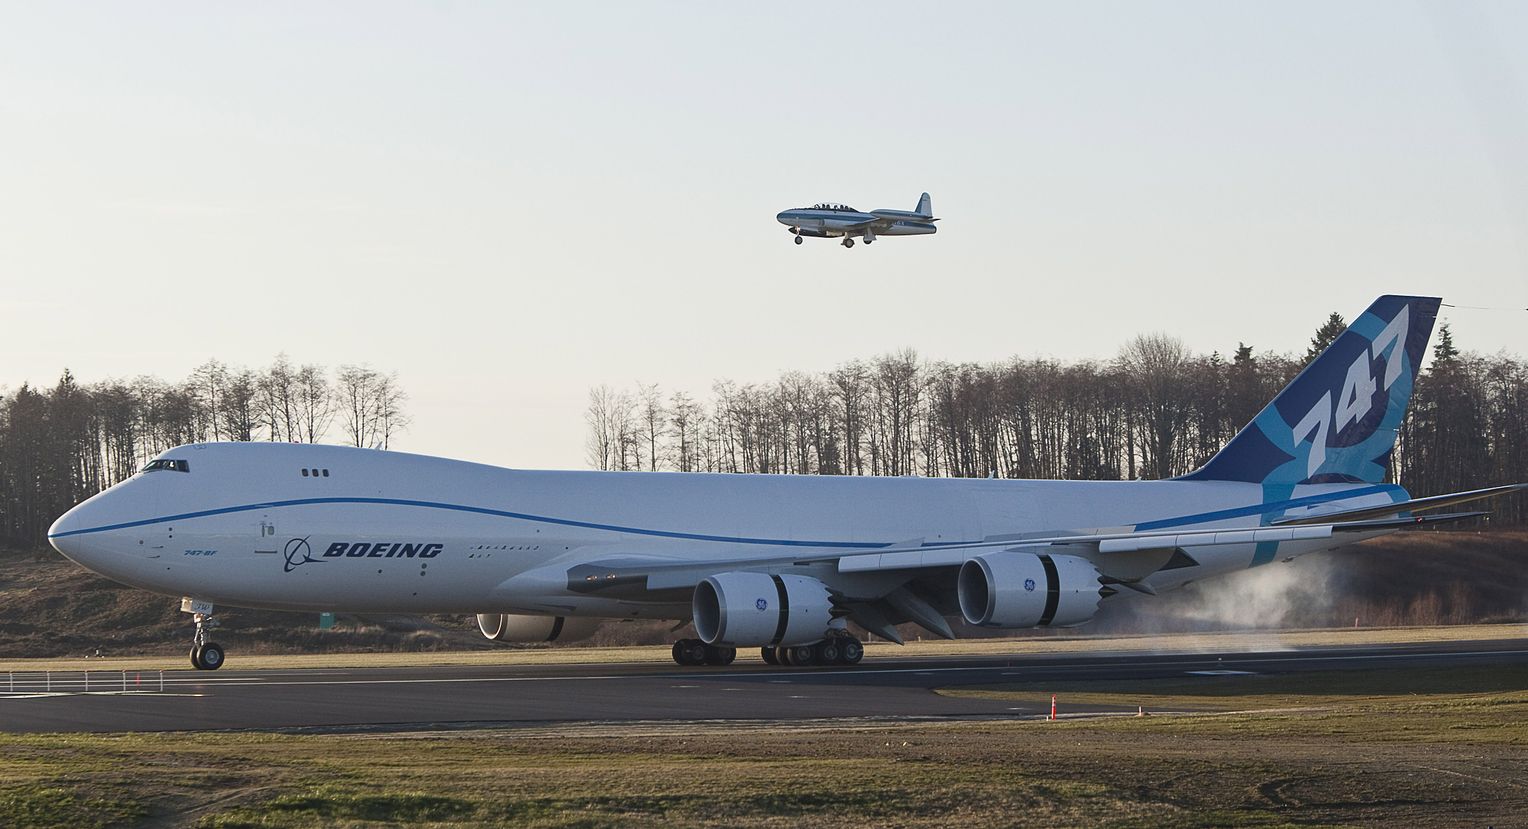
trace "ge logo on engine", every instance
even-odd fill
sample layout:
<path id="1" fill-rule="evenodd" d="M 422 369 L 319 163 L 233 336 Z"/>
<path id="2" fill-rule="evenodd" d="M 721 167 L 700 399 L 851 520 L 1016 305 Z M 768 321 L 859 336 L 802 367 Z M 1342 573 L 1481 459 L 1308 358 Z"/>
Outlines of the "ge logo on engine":
<path id="1" fill-rule="evenodd" d="M 764 611 L 768 609 L 768 603 L 766 599 L 761 597 L 756 600 L 755 605 L 757 610 Z"/>
<path id="2" fill-rule="evenodd" d="M 1036 584 L 1035 580 L 1031 578 L 1027 578 L 1024 582 L 1024 587 L 1026 591 L 1031 592 L 1036 588 Z"/>

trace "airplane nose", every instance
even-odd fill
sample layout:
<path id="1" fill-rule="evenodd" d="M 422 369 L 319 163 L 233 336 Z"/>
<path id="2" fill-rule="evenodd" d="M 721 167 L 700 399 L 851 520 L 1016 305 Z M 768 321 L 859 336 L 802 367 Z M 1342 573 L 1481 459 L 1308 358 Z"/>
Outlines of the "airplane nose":
<path id="1" fill-rule="evenodd" d="M 52 524 L 48 532 L 48 540 L 55 550 L 78 563 L 88 567 L 106 555 L 111 540 L 107 532 L 111 510 L 101 503 L 104 495 L 98 495 L 67 511 Z"/>
<path id="2" fill-rule="evenodd" d="M 69 510 L 53 522 L 48 532 L 48 540 L 55 550 L 73 560 L 85 550 L 79 532 L 88 526 L 82 515 L 85 505 L 81 504 Z"/>

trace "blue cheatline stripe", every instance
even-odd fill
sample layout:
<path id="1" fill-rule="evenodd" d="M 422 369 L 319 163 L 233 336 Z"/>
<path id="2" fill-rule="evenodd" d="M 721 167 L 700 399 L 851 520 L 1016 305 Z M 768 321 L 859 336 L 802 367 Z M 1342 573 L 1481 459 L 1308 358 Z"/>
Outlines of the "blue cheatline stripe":
<path id="1" fill-rule="evenodd" d="M 1232 518 L 1258 515 L 1372 494 L 1393 492 L 1396 488 L 1392 485 L 1377 485 L 1369 487 L 1286 500 L 1268 502 L 1189 516 L 1148 521 L 1135 525 L 1136 532 L 1167 528 L 1192 523 L 1207 523 Z"/>
<path id="2" fill-rule="evenodd" d="M 889 547 L 901 542 L 862 542 L 820 541 L 735 537 L 629 527 L 520 513 L 483 507 L 405 499 L 354 497 L 331 497 L 282 500 L 182 513 L 50 534 L 50 539 L 235 513 L 286 507 L 329 504 L 370 504 L 438 509 L 494 516 L 548 524 L 675 539 L 779 546 L 854 549 L 879 549 Z M 1141 531 L 1202 523 L 1281 510 L 1392 490 L 1387 485 L 1361 489 L 1158 520 L 1136 525 L 1135 530 Z M 959 546 L 974 541 L 927 543 L 925 547 Z"/>
<path id="3" fill-rule="evenodd" d="M 496 516 L 549 524 L 679 539 L 784 546 L 854 548 L 878 548 L 890 546 L 891 542 L 885 543 L 819 541 L 803 541 L 723 536 L 645 529 L 526 514 L 481 507 L 405 499 L 350 497 L 333 497 L 284 500 L 192 512 L 51 534 L 49 538 L 55 538 L 233 513 L 284 507 L 329 504 L 370 504 L 430 508 Z"/>

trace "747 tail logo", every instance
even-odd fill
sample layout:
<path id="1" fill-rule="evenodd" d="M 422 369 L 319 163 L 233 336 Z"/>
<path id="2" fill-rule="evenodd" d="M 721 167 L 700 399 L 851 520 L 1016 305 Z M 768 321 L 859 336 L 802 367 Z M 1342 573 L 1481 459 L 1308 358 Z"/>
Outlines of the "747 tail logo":
<path id="1" fill-rule="evenodd" d="M 1329 437 L 1336 437 L 1350 424 L 1360 422 L 1372 410 L 1377 390 L 1388 391 L 1401 375 L 1405 344 L 1409 328 L 1410 305 L 1403 305 L 1400 311 L 1372 341 L 1369 349 L 1361 353 L 1349 368 L 1334 407 L 1333 394 L 1330 390 L 1322 395 L 1306 415 L 1292 427 L 1293 444 L 1297 447 L 1309 438 L 1311 443 L 1307 461 L 1307 474 L 1313 477 L 1325 460 Z M 1383 356 L 1384 362 L 1383 387 L 1374 372 L 1374 362 Z"/>

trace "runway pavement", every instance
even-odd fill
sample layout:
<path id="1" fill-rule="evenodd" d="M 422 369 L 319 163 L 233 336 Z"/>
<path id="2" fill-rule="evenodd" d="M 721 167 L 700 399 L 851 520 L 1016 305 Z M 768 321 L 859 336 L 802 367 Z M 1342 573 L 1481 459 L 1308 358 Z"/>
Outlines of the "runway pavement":
<path id="1" fill-rule="evenodd" d="M 655 664 L 621 664 L 276 670 L 166 671 L 164 692 L 158 692 L 158 675 L 141 677 L 146 691 L 122 692 L 108 674 L 90 691 L 38 692 L 33 684 L 12 694 L 0 683 L 0 731 L 18 733 L 249 729 L 263 730 L 390 731 L 545 726 L 557 723 L 752 720 L 860 720 L 1023 718 L 1048 714 L 1049 698 L 1040 693 L 1032 703 L 945 697 L 933 693 L 938 688 L 1018 682 L 1067 682 L 1197 676 L 1213 683 L 1215 672 L 1286 673 L 1414 666 L 1439 667 L 1492 663 L 1528 664 L 1528 639 L 1304 649 L 1254 653 L 1094 653 L 1075 655 L 956 656 L 935 658 L 871 657 L 853 668 L 792 668 L 767 666 L 749 651 L 730 667 L 687 668 Z M 1126 713 L 1106 706 L 1072 706 L 1061 700 L 1065 715 Z"/>

